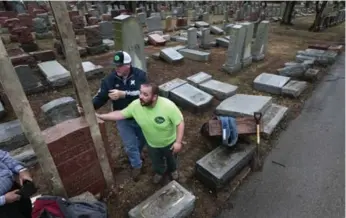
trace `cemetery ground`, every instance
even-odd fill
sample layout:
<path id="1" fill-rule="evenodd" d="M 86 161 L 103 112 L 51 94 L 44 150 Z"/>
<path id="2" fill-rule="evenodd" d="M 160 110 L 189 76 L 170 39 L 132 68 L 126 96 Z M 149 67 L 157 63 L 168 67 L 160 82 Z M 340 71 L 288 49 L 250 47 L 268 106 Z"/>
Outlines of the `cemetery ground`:
<path id="1" fill-rule="evenodd" d="M 309 32 L 307 31 L 312 22 L 314 17 L 306 17 L 296 18 L 294 26 L 281 26 L 277 23 L 271 23 L 269 33 L 268 51 L 264 60 L 259 62 L 255 62 L 235 75 L 226 74 L 220 70 L 225 61 L 225 48 L 211 48 L 211 61 L 204 63 L 196 62 L 185 59 L 184 62 L 172 65 L 159 60 L 150 59 L 148 65 L 148 77 L 159 85 L 175 78 L 185 79 L 189 76 L 202 71 L 211 74 L 215 79 L 238 86 L 237 93 L 259 95 L 271 95 L 253 90 L 253 79 L 263 72 L 276 73 L 276 69 L 283 67 L 285 62 L 294 61 L 296 52 L 307 48 L 309 44 L 322 43 L 329 43 L 344 44 L 345 36 L 345 25 L 338 25 L 319 33 Z M 225 202 L 234 187 L 234 182 L 216 194 L 203 186 L 204 185 L 194 178 L 195 162 L 219 145 L 211 143 L 201 136 L 199 131 L 203 123 L 207 122 L 213 115 L 215 108 L 220 102 L 214 99 L 213 104 L 208 111 L 197 114 L 182 110 L 185 118 L 186 126 L 183 151 L 179 155 L 180 184 L 188 188 L 197 198 L 194 212 L 192 217 L 211 217 L 216 214 L 221 205 Z M 139 182 L 133 182 L 130 176 L 130 168 L 126 155 L 123 150 L 114 123 L 106 122 L 109 143 L 113 149 L 113 157 L 116 161 L 116 195 L 109 200 L 110 217 L 126 217 L 129 210 L 159 189 L 163 185 L 152 185 L 151 180 L 152 174 L 150 161 L 146 155 L 144 166 L 145 171 L 142 175 Z M 289 108 L 289 113 L 273 134 L 271 138 L 262 140 L 261 145 L 262 155 L 265 156 L 271 149 L 274 140 L 289 121 L 298 115 L 305 101 L 311 93 L 316 83 L 310 85 L 307 91 L 297 99 L 273 95 L 274 102 Z M 47 124 L 40 110 L 42 105 L 54 99 L 66 96 L 76 97 L 73 88 L 69 86 L 53 91 L 27 96 L 42 130 L 46 128 Z M 111 61 L 111 52 L 99 56 L 87 59 L 104 66 Z M 38 166 L 33 169 L 34 177 L 43 193 L 45 188 L 40 177 L 41 173 Z M 97 92 L 100 84 L 100 78 L 89 81 L 89 86 L 93 94 Z M 52 49 L 52 41 L 41 41 L 39 45 L 42 48 Z M 146 51 L 148 56 L 153 53 L 159 51 L 160 47 L 147 46 Z M 110 108 L 110 103 L 100 109 L 101 113 L 108 112 Z M 249 137 L 240 140 L 255 142 L 255 137 Z M 15 115 L 7 116 L 7 119 L 13 119 Z M 324 73 L 328 69 L 322 69 Z"/>

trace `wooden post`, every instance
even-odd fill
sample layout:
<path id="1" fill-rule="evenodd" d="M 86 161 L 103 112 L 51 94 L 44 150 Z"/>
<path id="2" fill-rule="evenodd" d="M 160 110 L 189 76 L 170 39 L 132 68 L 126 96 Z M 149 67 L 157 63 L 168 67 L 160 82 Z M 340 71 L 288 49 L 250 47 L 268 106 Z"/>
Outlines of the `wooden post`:
<path id="1" fill-rule="evenodd" d="M 80 102 L 84 110 L 84 115 L 88 123 L 95 148 L 103 173 L 108 188 L 112 187 L 114 183 L 114 178 L 112 172 L 105 149 L 103 141 L 97 120 L 95 115 L 95 111 L 92 102 L 91 95 L 88 83 L 83 69 L 81 60 L 76 41 L 74 32 L 72 28 L 72 25 L 69 19 L 68 12 L 65 2 L 61 1 L 50 1 L 51 8 L 54 14 L 55 22 L 59 29 L 66 55 L 66 59 L 68 64 L 74 86 L 77 92 L 76 95 L 79 96 Z"/>
<path id="2" fill-rule="evenodd" d="M 55 195 L 66 196 L 66 193 L 54 162 L 43 137 L 28 100 L 14 68 L 8 56 L 7 52 L 3 43 L 0 38 L 0 81 L 5 92 L 10 102 L 17 117 L 20 121 L 22 129 L 26 137 L 30 143 L 36 155 L 44 175 L 43 176 L 46 181 L 50 191 Z"/>

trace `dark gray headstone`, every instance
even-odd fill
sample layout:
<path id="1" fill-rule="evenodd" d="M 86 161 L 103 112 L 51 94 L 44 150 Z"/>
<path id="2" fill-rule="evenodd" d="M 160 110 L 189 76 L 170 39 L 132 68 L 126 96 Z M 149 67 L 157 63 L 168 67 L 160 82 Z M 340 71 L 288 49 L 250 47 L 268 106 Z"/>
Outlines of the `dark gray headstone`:
<path id="1" fill-rule="evenodd" d="M 15 70 L 20 81 L 25 92 L 25 93 L 29 94 L 39 92 L 43 90 L 44 90 L 44 86 L 42 84 L 40 80 L 34 73 L 32 69 L 27 65 L 20 65 L 15 67 Z"/>
<path id="2" fill-rule="evenodd" d="M 15 120 L 4 123 L 0 123 L 0 148 L 1 150 L 10 151 L 17 149 L 26 145 L 29 144 L 29 143 L 23 131 L 22 130 L 21 125 L 19 120 Z"/>
<path id="3" fill-rule="evenodd" d="M 102 21 L 99 23 L 101 35 L 102 39 L 113 39 L 114 37 L 114 31 L 112 22 L 108 21 Z"/>
<path id="4" fill-rule="evenodd" d="M 79 114 L 77 109 L 76 102 L 73 98 L 69 97 L 61 97 L 63 98 L 56 99 L 47 103 L 42 106 L 41 105 L 41 109 L 52 125 L 55 125 L 64 121 L 72 119 L 79 117 Z"/>
<path id="5" fill-rule="evenodd" d="M 128 214 L 130 218 L 140 218 L 144 217 L 149 218 L 163 217 L 168 218 L 184 218 L 189 216 L 192 212 L 194 208 L 195 196 L 175 181 L 173 181 L 168 184 L 156 192 L 151 196 L 138 205 L 134 208 L 130 210 Z"/>

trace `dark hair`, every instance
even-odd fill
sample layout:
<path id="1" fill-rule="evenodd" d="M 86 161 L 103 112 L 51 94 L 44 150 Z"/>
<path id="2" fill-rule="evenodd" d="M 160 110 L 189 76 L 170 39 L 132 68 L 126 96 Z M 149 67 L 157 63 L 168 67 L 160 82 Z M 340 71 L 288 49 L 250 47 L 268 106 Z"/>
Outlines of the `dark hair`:
<path id="1" fill-rule="evenodd" d="M 148 83 L 143 83 L 142 85 L 147 87 L 151 87 L 152 93 L 154 95 L 159 95 L 159 88 L 157 84 L 150 82 L 146 82 Z"/>

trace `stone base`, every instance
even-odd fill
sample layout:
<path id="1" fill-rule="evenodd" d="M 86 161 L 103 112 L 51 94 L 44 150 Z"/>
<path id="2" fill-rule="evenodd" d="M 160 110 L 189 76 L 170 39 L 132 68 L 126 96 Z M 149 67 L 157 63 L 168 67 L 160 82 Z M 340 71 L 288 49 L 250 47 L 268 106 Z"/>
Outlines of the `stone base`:
<path id="1" fill-rule="evenodd" d="M 263 54 L 259 54 L 261 55 L 253 55 L 252 58 L 253 61 L 260 61 L 264 59 L 265 57 L 265 55 Z"/>
<path id="2" fill-rule="evenodd" d="M 28 52 L 33 52 L 38 50 L 38 45 L 36 43 L 32 42 L 33 43 L 21 44 L 20 46 L 24 51 L 25 52 L 30 53 Z"/>
<path id="3" fill-rule="evenodd" d="M 87 51 L 88 54 L 93 55 L 101 54 L 107 52 L 108 48 L 107 45 L 103 44 L 102 44 L 98 46 L 89 47 L 89 46 L 86 47 Z"/>
<path id="4" fill-rule="evenodd" d="M 53 37 L 53 35 L 51 31 L 44 33 L 35 33 L 35 37 L 37 40 L 46 39 L 52 39 Z"/>
<path id="5" fill-rule="evenodd" d="M 265 138 L 269 138 L 277 126 L 287 113 L 289 108 L 275 104 L 271 104 L 271 105 L 265 112 L 262 118 L 263 126 L 263 131 L 262 133 Z"/>
<path id="6" fill-rule="evenodd" d="M 243 68 L 247 67 L 252 64 L 252 57 L 248 57 L 248 58 L 242 60 L 242 68 Z"/>
<path id="7" fill-rule="evenodd" d="M 242 67 L 241 63 L 239 63 L 237 64 L 232 66 L 225 64 L 222 66 L 222 70 L 227 73 L 231 74 L 239 72 L 242 68 Z"/>

